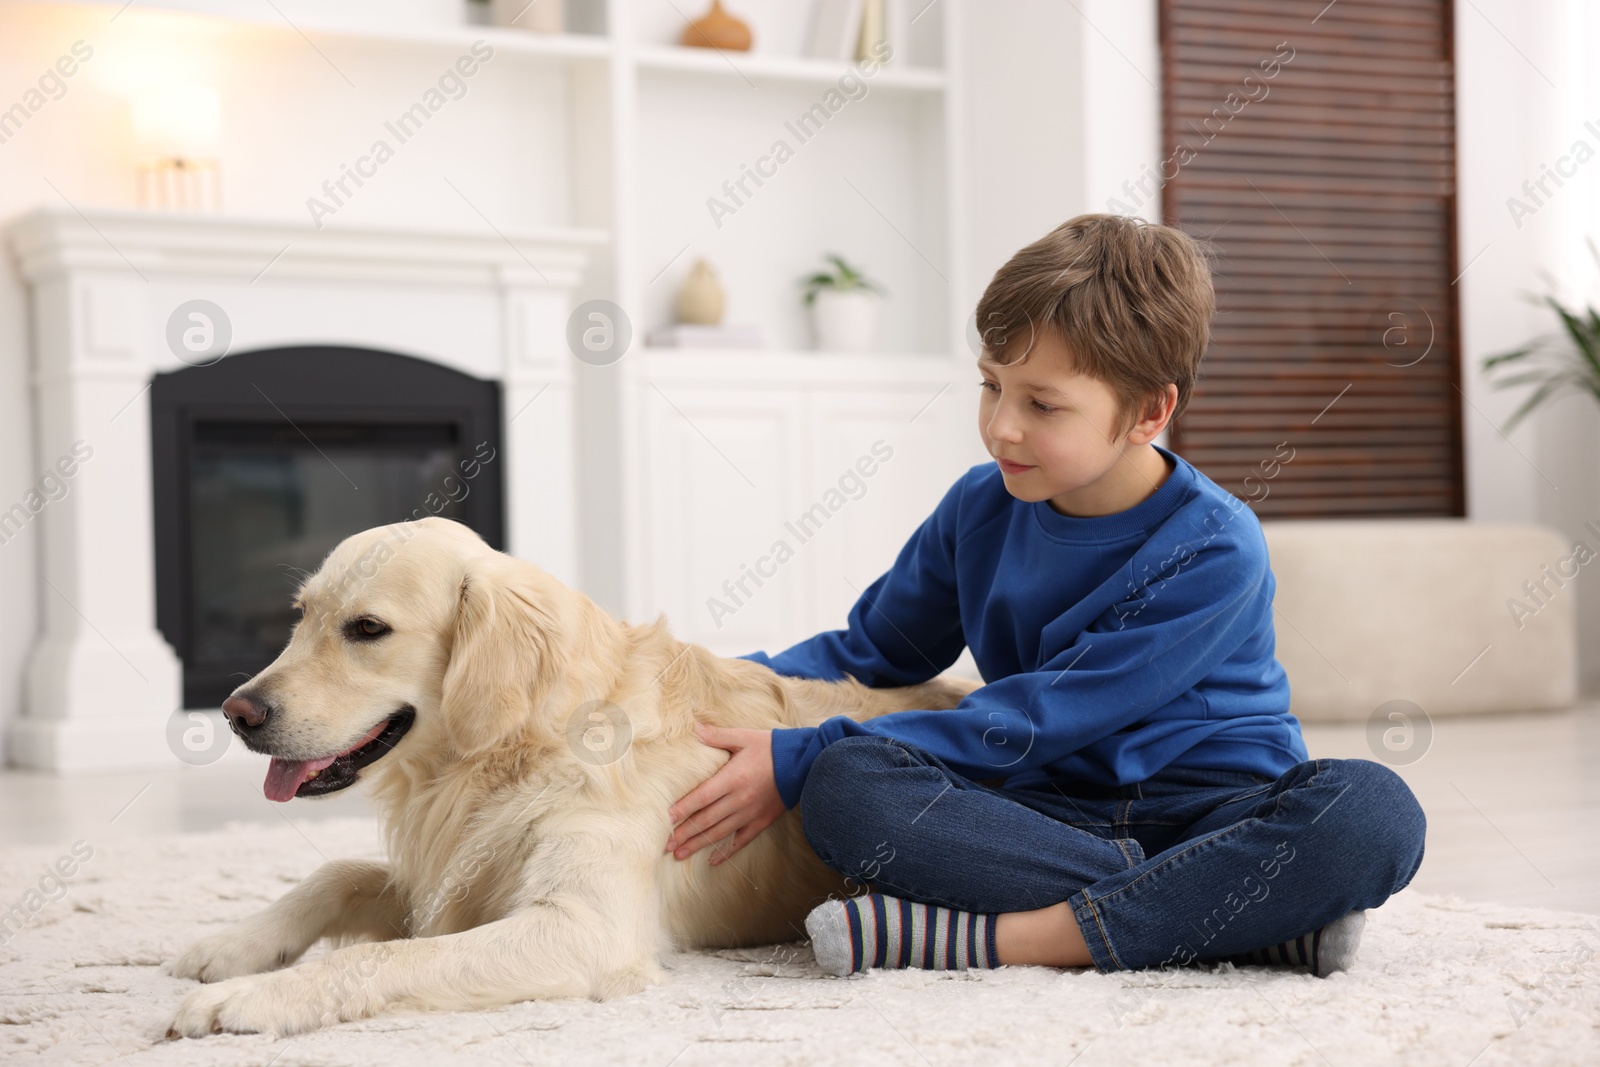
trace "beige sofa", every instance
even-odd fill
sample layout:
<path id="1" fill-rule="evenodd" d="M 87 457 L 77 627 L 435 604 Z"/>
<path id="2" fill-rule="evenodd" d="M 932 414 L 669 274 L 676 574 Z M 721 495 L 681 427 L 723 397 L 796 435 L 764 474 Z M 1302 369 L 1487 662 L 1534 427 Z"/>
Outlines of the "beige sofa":
<path id="1" fill-rule="evenodd" d="M 1577 697 L 1574 573 L 1600 548 L 1600 536 L 1589 536 L 1583 551 L 1545 527 L 1448 519 L 1271 521 L 1262 522 L 1276 579 L 1275 618 L 1278 657 L 1290 679 L 1292 712 L 1304 721 L 1369 721 L 1379 707 L 1391 701 L 1410 701 L 1429 716 L 1565 707 Z"/>

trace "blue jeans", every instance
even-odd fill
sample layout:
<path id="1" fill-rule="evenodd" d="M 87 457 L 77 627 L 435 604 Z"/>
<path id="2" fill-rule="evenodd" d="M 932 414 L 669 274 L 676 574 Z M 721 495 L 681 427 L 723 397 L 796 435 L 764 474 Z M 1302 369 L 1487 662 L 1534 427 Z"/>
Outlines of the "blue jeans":
<path id="1" fill-rule="evenodd" d="M 1364 759 L 1319 759 L 1299 763 L 1277 778 L 1243 772 L 1168 768 L 1142 783 L 1108 787 L 1061 781 L 1039 788 L 1003 790 L 961 776 L 915 745 L 888 738 L 855 736 L 829 744 L 807 774 L 798 806 L 807 839 L 826 865 L 879 891 L 919 902 L 981 912 L 1029 911 L 1068 900 L 1099 972 L 1171 966 L 1229 957 L 1296 938 L 1356 910 L 1377 907 L 1411 881 L 1424 855 L 1425 815 L 1408 786 L 1389 767 Z"/>

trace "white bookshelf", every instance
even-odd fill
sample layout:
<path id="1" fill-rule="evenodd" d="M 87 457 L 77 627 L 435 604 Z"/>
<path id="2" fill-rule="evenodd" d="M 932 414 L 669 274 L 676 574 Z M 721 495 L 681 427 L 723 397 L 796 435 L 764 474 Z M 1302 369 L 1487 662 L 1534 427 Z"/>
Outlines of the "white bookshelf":
<path id="1" fill-rule="evenodd" d="M 607 441 L 619 444 L 617 466 L 584 484 L 584 528 L 598 532 L 586 572 L 593 595 L 636 622 L 665 611 L 676 633 L 728 654 L 779 647 L 842 622 L 845 612 L 961 470 L 983 458 L 970 424 L 964 306 L 954 295 L 968 292 L 959 187 L 961 74 L 950 42 L 961 13 L 956 2 L 929 7 L 890 62 L 860 81 L 867 88 L 802 144 L 789 125 L 833 87 L 851 66 L 802 56 L 809 4 L 777 1 L 724 4 L 756 29 L 753 52 L 724 54 L 672 45 L 691 9 L 674 0 L 617 0 L 606 11 L 613 42 L 609 176 L 615 183 L 608 224 L 614 232 L 611 291 L 642 333 L 670 320 L 676 287 L 697 256 L 712 260 L 729 295 L 726 321 L 759 324 L 770 347 L 748 353 L 637 349 L 604 374 L 586 373 L 579 423 L 586 455 L 603 455 Z M 855 503 L 722 626 L 712 625 L 703 603 L 743 561 L 752 562 L 793 516 L 813 504 L 828 478 L 884 435 L 900 440 L 901 467 L 886 466 L 861 508 Z M 796 282 L 831 250 L 859 263 L 887 286 L 879 351 L 866 356 L 814 352 Z M 704 202 L 746 171 L 781 138 L 795 154 L 716 227 Z"/>

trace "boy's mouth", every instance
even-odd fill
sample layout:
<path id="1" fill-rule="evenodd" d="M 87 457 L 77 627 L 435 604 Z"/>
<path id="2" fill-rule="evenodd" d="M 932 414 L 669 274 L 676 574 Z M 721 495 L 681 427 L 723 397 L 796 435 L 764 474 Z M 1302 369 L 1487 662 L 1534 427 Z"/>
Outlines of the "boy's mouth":
<path id="1" fill-rule="evenodd" d="M 1019 464 L 997 457 L 997 461 L 1004 473 L 1013 474 L 1033 469 L 1032 465 L 1027 465 Z"/>

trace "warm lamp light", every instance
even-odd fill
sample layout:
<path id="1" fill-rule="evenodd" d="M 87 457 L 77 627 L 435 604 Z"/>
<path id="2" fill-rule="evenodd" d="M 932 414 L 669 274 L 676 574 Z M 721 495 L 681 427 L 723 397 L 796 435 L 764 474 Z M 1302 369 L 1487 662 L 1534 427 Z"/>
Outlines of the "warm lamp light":
<path id="1" fill-rule="evenodd" d="M 145 90 L 133 97 L 131 106 L 134 142 L 138 158 L 139 203 L 142 207 L 160 210 L 211 211 L 220 207 L 219 171 L 216 150 L 220 120 L 220 98 L 216 90 L 196 85 Z"/>

